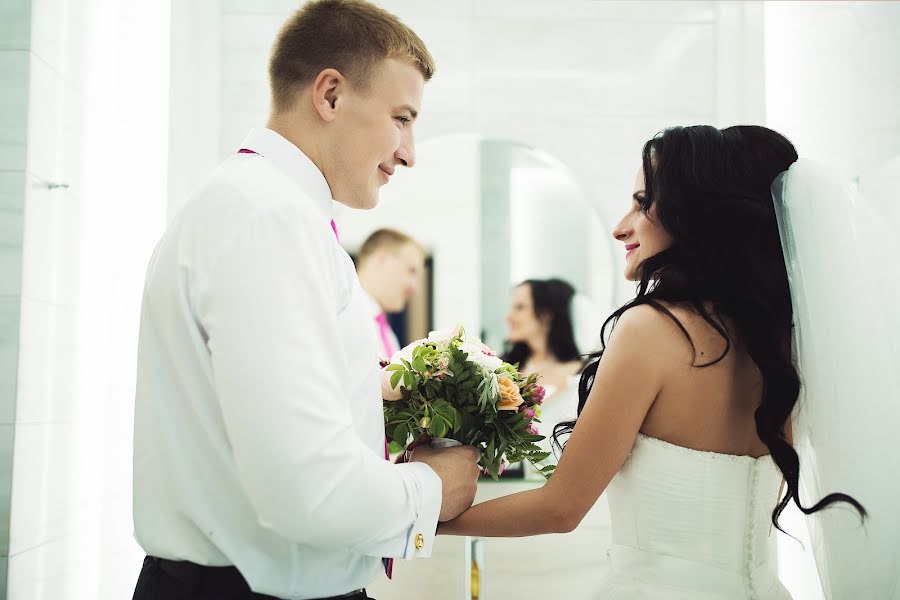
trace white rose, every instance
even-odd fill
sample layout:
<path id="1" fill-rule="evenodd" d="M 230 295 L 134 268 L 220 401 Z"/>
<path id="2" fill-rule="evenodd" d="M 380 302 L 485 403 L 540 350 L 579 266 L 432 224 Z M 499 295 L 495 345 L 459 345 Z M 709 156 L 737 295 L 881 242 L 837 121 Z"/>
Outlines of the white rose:
<path id="1" fill-rule="evenodd" d="M 503 362 L 499 357 L 489 355 L 485 353 L 485 345 L 478 343 L 466 342 L 459 345 L 459 349 L 467 353 L 469 360 L 483 367 L 486 371 L 491 372 L 502 366 Z"/>
<path id="2" fill-rule="evenodd" d="M 467 344 L 471 344 L 477 346 L 488 353 L 492 353 L 487 345 L 483 343 L 481 339 L 477 337 L 468 335 L 464 338 L 463 342 Z"/>
<path id="3" fill-rule="evenodd" d="M 413 353 L 415 348 L 423 344 L 426 340 L 424 338 L 413 342 L 395 353 L 391 358 L 391 362 L 397 364 L 402 364 L 401 359 L 405 359 L 406 361 L 411 362 Z"/>
<path id="4" fill-rule="evenodd" d="M 394 372 L 383 370 L 381 372 L 381 381 L 382 397 L 384 400 L 393 401 L 400 400 L 402 397 L 401 389 L 403 385 L 402 377 L 396 388 L 391 387 L 390 380 Z"/>
<path id="5" fill-rule="evenodd" d="M 437 343 L 448 342 L 456 335 L 456 329 L 444 329 L 442 330 L 431 331 L 427 339 L 428 341 Z"/>

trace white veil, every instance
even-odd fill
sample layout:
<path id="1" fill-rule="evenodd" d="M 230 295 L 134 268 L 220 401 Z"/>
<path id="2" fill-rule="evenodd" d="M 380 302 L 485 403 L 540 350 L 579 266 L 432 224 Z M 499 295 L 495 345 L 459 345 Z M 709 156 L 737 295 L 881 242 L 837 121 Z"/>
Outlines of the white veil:
<path id="1" fill-rule="evenodd" d="M 868 509 L 869 517 L 863 527 L 852 508 L 841 503 L 807 518 L 812 546 L 825 598 L 900 598 L 900 315 L 900 271 L 897 235 L 871 204 L 824 165 L 801 159 L 776 178 L 772 188 L 794 305 L 794 347 L 803 386 L 794 419 L 794 438 L 801 462 L 800 488 L 803 506 L 810 506 L 829 493 L 839 491 L 852 495 Z"/>

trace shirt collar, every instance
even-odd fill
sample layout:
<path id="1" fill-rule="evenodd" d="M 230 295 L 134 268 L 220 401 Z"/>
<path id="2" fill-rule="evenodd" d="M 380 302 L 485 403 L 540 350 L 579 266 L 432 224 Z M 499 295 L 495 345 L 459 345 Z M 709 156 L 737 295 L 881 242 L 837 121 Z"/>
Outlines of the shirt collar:
<path id="1" fill-rule="evenodd" d="M 384 311 L 378 303 L 376 299 L 364 288 L 360 286 L 363 292 L 362 296 L 366 303 L 372 316 L 372 318 L 376 318 L 378 315 L 383 313 Z"/>
<path id="2" fill-rule="evenodd" d="M 269 160 L 280 170 L 293 180 L 308 196 L 314 200 L 316 206 L 330 219 L 333 215 L 333 201 L 330 189 L 324 176 L 315 164 L 298 147 L 276 132 L 268 128 L 252 129 L 239 147 L 250 150 Z"/>

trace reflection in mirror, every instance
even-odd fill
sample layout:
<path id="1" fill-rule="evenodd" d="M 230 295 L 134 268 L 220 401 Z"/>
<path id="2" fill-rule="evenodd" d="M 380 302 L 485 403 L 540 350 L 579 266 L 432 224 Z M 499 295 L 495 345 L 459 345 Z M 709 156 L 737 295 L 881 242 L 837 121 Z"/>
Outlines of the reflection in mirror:
<path id="1" fill-rule="evenodd" d="M 541 151 L 517 143 L 500 140 L 480 140 L 478 145 L 481 181 L 480 188 L 481 242 L 484 259 L 481 271 L 481 296 L 482 336 L 488 345 L 500 349 L 506 339 L 507 328 L 504 320 L 512 287 L 528 279 L 560 278 L 573 286 L 578 298 L 597 305 L 600 311 L 611 304 L 613 291 L 611 258 L 607 232 L 593 208 L 588 203 L 569 169 L 553 157 Z M 579 348 L 583 353 L 592 348 L 597 339 L 594 323 L 578 323 L 574 327 Z"/>
<path id="2" fill-rule="evenodd" d="M 432 328 L 450 327 L 460 322 L 500 352 L 508 335 L 505 320 L 513 287 L 525 279 L 559 277 L 575 287 L 576 339 L 582 353 L 592 350 L 597 341 L 602 320 L 613 309 L 614 280 L 621 275 L 613 267 L 610 234 L 569 169 L 549 154 L 516 142 L 463 134 L 438 137 L 418 144 L 416 168 L 404 171 L 382 190 L 379 205 L 371 211 L 341 211 L 337 216 L 344 245 L 352 251 L 375 229 L 388 226 L 406 231 L 428 250 L 433 268 L 431 289 L 421 288 L 432 296 Z"/>
<path id="3" fill-rule="evenodd" d="M 557 422 L 574 418 L 577 410 L 577 380 L 581 367 L 579 356 L 596 350 L 603 321 L 613 308 L 615 281 L 621 274 L 613 265 L 610 235 L 569 168 L 547 153 L 514 141 L 470 135 L 450 135 L 420 143 L 415 169 L 401 171 L 396 179 L 382 189 L 379 206 L 371 212 L 345 211 L 339 217 L 344 245 L 352 251 L 377 227 L 402 228 L 430 252 L 431 282 L 423 282 L 416 296 L 432 299 L 430 329 L 447 328 L 460 323 L 499 353 L 509 353 L 515 340 L 525 346 L 525 351 L 508 354 L 503 358 L 520 364 L 526 372 L 540 372 L 547 391 L 540 419 L 540 434 L 548 436 Z M 549 332 L 512 334 L 514 293 L 523 281 L 560 279 L 575 289 L 550 310 L 548 301 L 528 302 L 532 321 L 549 313 L 564 314 L 572 329 L 561 334 L 574 342 L 574 348 L 543 354 Z M 408 331 L 420 338 L 424 331 Z M 533 355 L 528 346 L 539 348 Z M 421 301 L 414 296 L 411 306 Z M 550 451 L 548 439 L 542 443 Z"/>

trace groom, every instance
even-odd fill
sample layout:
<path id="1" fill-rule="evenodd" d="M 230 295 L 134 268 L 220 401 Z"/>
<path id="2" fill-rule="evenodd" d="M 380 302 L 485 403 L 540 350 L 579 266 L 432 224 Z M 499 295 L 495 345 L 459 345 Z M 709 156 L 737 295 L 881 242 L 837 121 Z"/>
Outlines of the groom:
<path id="1" fill-rule="evenodd" d="M 266 128 L 254 131 L 195 192 L 159 242 L 147 272 L 140 325 L 134 436 L 134 518 L 136 538 L 147 554 L 134 599 L 367 598 L 364 588 L 395 558 L 429 557 L 438 521 L 452 519 L 472 504 L 478 472 L 473 448 L 417 449 L 411 464 L 395 465 L 386 460 L 376 337 L 351 260 L 338 243 L 332 215 L 333 199 L 352 208 L 374 208 L 380 189 L 400 167 L 414 166 L 413 129 L 424 85 L 434 72 L 433 60 L 419 37 L 392 15 L 361 0 L 320 0 L 308 3 L 285 24 L 275 44 L 269 67 L 273 108 Z"/>

